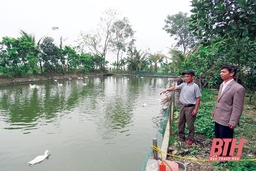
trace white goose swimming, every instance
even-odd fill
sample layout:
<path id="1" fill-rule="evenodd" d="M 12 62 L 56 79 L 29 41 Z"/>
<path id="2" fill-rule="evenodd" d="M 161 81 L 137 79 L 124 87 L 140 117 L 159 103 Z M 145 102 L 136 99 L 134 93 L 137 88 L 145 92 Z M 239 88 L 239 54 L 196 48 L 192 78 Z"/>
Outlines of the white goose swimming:
<path id="1" fill-rule="evenodd" d="M 27 163 L 31 166 L 33 166 L 33 165 L 41 162 L 47 158 L 50 154 L 50 151 L 48 150 L 46 150 L 44 154 L 44 155 L 37 156 L 37 157 L 29 162 Z"/>
<path id="2" fill-rule="evenodd" d="M 36 85 L 29 84 L 31 89 L 39 89 L 39 87 L 40 86 Z"/>
<path id="3" fill-rule="evenodd" d="M 63 84 L 57 82 L 58 86 L 59 87 L 63 86 Z"/>

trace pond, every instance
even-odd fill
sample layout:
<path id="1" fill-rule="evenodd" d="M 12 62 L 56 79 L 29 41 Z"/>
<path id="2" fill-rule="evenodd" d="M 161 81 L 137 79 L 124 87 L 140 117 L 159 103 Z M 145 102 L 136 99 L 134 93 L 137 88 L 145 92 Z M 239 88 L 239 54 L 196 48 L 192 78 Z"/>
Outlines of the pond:
<path id="1" fill-rule="evenodd" d="M 47 170 L 58 171 L 91 171 L 95 170 L 114 171 L 133 171 L 140 170 L 146 154 L 151 144 L 163 116 L 161 100 L 164 96 L 159 94 L 164 88 L 169 86 L 168 78 L 142 77 L 115 76 L 99 77 L 95 76 L 76 80 L 62 80 L 41 82 L 37 82 L 38 87 L 33 88 L 26 84 L 0 87 L 0 161 L 0 167 L 2 171 L 23 171 L 32 170 L 43 171 Z M 27 163 L 39 155 L 43 155 L 45 150 L 50 150 L 51 154 L 47 159 L 40 163 L 30 167 Z"/>

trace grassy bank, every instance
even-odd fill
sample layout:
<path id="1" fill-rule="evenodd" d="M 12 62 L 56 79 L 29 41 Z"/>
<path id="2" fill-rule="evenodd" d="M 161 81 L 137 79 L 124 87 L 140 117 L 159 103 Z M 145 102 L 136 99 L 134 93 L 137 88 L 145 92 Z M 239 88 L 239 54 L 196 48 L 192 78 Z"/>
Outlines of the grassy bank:
<path id="1" fill-rule="evenodd" d="M 256 110 L 253 104 L 249 102 L 249 97 L 245 98 L 244 110 L 240 120 L 240 125 L 235 129 L 235 133 L 234 137 L 238 139 L 243 138 L 245 139 L 241 161 L 235 162 L 228 162 L 222 165 L 216 162 L 208 162 L 212 140 L 214 137 L 214 122 L 211 117 L 212 112 L 217 98 L 218 91 L 216 90 L 203 89 L 202 94 L 201 103 L 195 124 L 195 143 L 190 147 L 186 146 L 185 142 L 180 142 L 177 137 L 178 133 L 177 128 L 177 124 L 179 116 L 179 109 L 175 107 L 174 118 L 175 118 L 172 124 L 172 128 L 174 131 L 173 135 L 170 137 L 169 146 L 170 144 L 168 153 L 171 154 L 168 158 L 171 160 L 178 160 L 183 162 L 187 164 L 187 171 L 197 171 L 201 170 L 210 171 L 214 170 L 223 171 L 229 171 L 256 170 L 256 160 L 252 161 L 246 159 L 256 159 L 256 145 L 255 147 L 256 139 L 255 135 L 256 133 L 256 120 L 255 116 Z M 176 156 L 170 156 L 174 154 Z"/>

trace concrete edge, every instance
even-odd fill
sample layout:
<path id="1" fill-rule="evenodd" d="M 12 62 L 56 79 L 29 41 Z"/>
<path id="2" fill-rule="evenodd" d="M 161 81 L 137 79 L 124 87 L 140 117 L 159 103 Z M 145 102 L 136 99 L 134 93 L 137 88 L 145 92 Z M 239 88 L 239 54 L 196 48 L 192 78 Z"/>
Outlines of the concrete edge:
<path id="1" fill-rule="evenodd" d="M 164 160 L 167 158 L 167 154 L 166 154 L 168 150 L 169 138 L 170 134 L 169 136 L 170 131 L 169 128 L 170 130 L 169 124 L 170 126 L 169 122 L 169 118 L 166 126 L 166 128 L 165 133 L 163 139 L 161 149 L 162 152 L 165 152 L 161 154 L 163 155 L 162 156 Z M 160 153 L 159 156 L 161 156 Z"/>

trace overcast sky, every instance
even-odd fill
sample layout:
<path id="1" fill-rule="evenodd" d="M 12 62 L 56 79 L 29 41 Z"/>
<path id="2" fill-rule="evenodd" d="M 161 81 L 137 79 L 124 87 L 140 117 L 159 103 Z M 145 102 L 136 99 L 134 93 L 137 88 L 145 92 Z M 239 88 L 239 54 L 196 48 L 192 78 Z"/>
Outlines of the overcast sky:
<path id="1" fill-rule="evenodd" d="M 133 29 L 136 31 L 135 36 L 137 40 L 135 45 L 139 49 L 143 50 L 150 49 L 151 54 L 161 51 L 166 54 L 173 43 L 172 39 L 163 29 L 167 15 L 171 15 L 176 14 L 181 11 L 189 13 L 191 4 L 190 0 L 108 0 L 11 0 L 5 1 L 1 1 L 0 12 L 0 38 L 6 36 L 15 38 L 20 36 L 20 30 L 22 30 L 29 34 L 33 34 L 38 40 L 43 36 L 50 36 L 56 39 L 56 38 L 61 36 L 67 39 L 66 43 L 70 45 L 76 45 L 72 42 L 77 39 L 80 31 L 87 32 L 97 27 L 102 13 L 111 8 L 119 11 L 122 17 L 126 17 L 128 18 Z M 58 27 L 59 30 L 53 31 L 51 27 Z"/>

